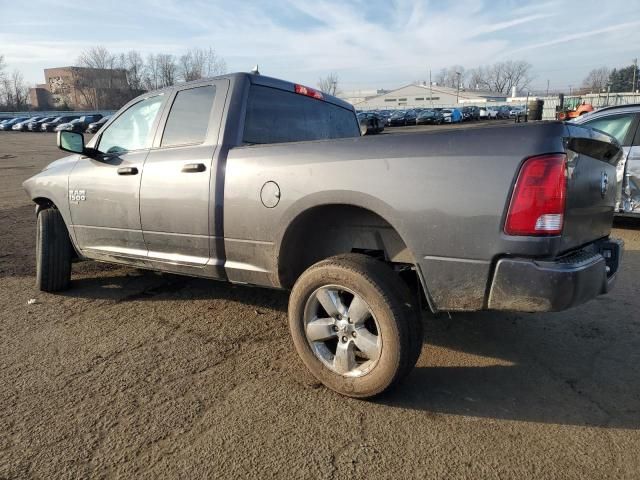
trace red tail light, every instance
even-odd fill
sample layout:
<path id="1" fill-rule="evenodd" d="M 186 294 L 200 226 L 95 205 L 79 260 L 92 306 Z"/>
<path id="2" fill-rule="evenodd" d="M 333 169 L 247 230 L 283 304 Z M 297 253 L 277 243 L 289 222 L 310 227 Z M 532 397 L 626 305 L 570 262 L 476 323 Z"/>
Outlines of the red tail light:
<path id="1" fill-rule="evenodd" d="M 311 97 L 317 99 L 322 100 L 323 96 L 321 92 L 317 90 L 297 84 L 295 84 L 295 93 Z"/>
<path id="2" fill-rule="evenodd" d="M 562 232 L 563 226 L 566 192 L 566 156 L 562 154 L 551 154 L 531 158 L 525 161 L 518 176 L 509 208 L 505 225 L 505 233 L 512 235 L 557 235 Z"/>

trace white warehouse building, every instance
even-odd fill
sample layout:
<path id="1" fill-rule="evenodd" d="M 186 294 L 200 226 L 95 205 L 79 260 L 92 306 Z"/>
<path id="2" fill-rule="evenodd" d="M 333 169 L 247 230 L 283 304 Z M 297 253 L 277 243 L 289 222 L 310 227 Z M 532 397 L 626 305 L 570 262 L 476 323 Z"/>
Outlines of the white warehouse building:
<path id="1" fill-rule="evenodd" d="M 454 106 L 458 104 L 480 104 L 490 102 L 506 102 L 506 95 L 486 91 L 458 90 L 454 88 L 424 84 L 412 84 L 390 91 L 383 94 L 363 99 L 352 98 L 345 98 L 348 102 L 350 99 L 357 110 L 387 109 L 413 107 L 439 107 Z"/>

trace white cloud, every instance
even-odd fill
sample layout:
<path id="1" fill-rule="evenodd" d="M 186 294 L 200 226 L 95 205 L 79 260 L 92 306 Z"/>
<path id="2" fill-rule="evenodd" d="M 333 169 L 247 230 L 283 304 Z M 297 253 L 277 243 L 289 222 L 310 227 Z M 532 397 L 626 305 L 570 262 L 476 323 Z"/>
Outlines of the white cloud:
<path id="1" fill-rule="evenodd" d="M 177 54 L 193 46 L 212 46 L 225 58 L 231 70 L 248 70 L 258 62 L 263 73 L 311 84 L 330 71 L 337 71 L 344 89 L 364 87 L 390 87 L 427 77 L 429 69 L 436 71 L 449 65 L 460 64 L 469 68 L 509 58 L 529 60 L 539 72 L 539 82 L 546 84 L 546 78 L 552 78 L 552 84 L 577 84 L 588 69 L 605 64 L 613 66 L 630 62 L 630 46 L 640 42 L 639 22 L 620 22 L 620 12 L 625 12 L 624 18 L 638 18 L 640 7 L 621 0 L 611 0 L 605 5 L 595 0 L 539 2 L 473 0 L 462 2 L 356 0 L 351 2 L 332 0 L 262 2 L 258 0 L 238 2 L 195 0 L 146 0 L 139 2 L 116 1 L 93 4 L 88 8 L 59 6 L 53 11 L 38 0 L 32 0 L 26 13 L 14 2 L 3 7 L 3 17 L 29 18 L 28 22 L 12 24 L 0 33 L 0 54 L 4 54 L 11 68 L 21 68 L 30 81 L 41 81 L 43 68 L 73 63 L 81 51 L 89 45 L 102 44 L 117 52 L 134 48 L 143 52 L 164 51 Z M 621 30 L 626 40 L 623 44 L 617 43 Z"/>

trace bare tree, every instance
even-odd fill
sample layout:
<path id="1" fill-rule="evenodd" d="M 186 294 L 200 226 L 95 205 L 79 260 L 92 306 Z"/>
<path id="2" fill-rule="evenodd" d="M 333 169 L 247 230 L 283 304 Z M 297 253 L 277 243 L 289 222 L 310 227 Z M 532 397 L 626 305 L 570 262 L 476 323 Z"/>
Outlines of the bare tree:
<path id="1" fill-rule="evenodd" d="M 524 90 L 529 86 L 533 78 L 532 72 L 532 65 L 525 61 L 510 61 L 500 62 L 472 70 L 468 84 L 472 88 L 483 88 L 496 93 L 509 94 L 513 86 L 518 90 Z"/>
<path id="2" fill-rule="evenodd" d="M 124 62 L 123 67 L 127 73 L 127 81 L 131 90 L 137 91 L 142 90 L 143 86 L 144 62 L 139 52 L 131 49 L 124 57 Z"/>
<path id="3" fill-rule="evenodd" d="M 82 52 L 78 59 L 77 66 L 72 69 L 72 86 L 75 93 L 86 107 L 94 109 L 109 108 L 117 108 L 134 96 L 138 89 L 134 88 L 141 83 L 142 61 L 138 52 L 125 54 L 115 55 L 102 46 L 94 46 Z M 132 73 L 135 77 L 132 86 L 129 82 Z"/>
<path id="4" fill-rule="evenodd" d="M 331 95 L 338 95 L 339 91 L 338 87 L 339 79 L 337 74 L 332 72 L 325 77 L 321 77 L 318 81 L 317 87 L 324 93 Z"/>
<path id="5" fill-rule="evenodd" d="M 605 89 L 610 77 L 611 72 L 608 67 L 603 66 L 599 68 L 593 69 L 587 75 L 583 82 L 583 87 L 593 92 L 599 92 Z"/>
<path id="6" fill-rule="evenodd" d="M 463 86 L 466 76 L 466 72 L 464 67 L 460 65 L 453 65 L 438 72 L 435 77 L 435 81 L 438 85 L 451 88 L 457 88 L 458 85 Z"/>
<path id="7" fill-rule="evenodd" d="M 78 59 L 78 65 L 86 68 L 107 69 L 113 69 L 116 64 L 116 57 L 112 54 L 103 46 L 94 46 L 81 53 Z"/>
<path id="8" fill-rule="evenodd" d="M 190 50 L 179 58 L 180 75 L 185 82 L 196 80 L 203 78 L 222 74 L 226 72 L 226 62 L 216 54 L 215 50 L 210 47 L 206 49 L 195 48 Z"/>
<path id="9" fill-rule="evenodd" d="M 161 53 L 156 56 L 156 61 L 158 70 L 159 82 L 159 87 L 165 87 L 173 85 L 176 83 L 178 68 L 174 56 L 170 54 Z"/>
<path id="10" fill-rule="evenodd" d="M 4 74 L 4 63 L 0 63 L 0 92 L 1 96 L 0 105 L 9 110 L 18 111 L 28 109 L 29 89 L 25 83 L 21 71 L 15 70 L 9 75 Z"/>
<path id="11" fill-rule="evenodd" d="M 0 81 L 4 79 L 5 75 L 4 71 L 6 67 L 6 64 L 4 60 L 4 55 L 0 55 Z"/>
<path id="12" fill-rule="evenodd" d="M 147 55 L 146 62 L 144 68 L 143 81 L 143 85 L 146 90 L 154 90 L 159 88 L 159 78 L 160 78 L 157 59 L 156 55 L 152 54 L 153 53 Z"/>

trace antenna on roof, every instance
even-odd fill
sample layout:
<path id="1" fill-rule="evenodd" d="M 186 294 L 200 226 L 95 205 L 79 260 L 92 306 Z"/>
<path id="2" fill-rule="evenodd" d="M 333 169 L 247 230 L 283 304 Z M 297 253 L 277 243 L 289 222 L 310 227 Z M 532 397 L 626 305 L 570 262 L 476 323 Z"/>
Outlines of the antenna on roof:
<path id="1" fill-rule="evenodd" d="M 256 64 L 251 71 L 252 74 L 256 75 L 260 75 L 258 64 Z"/>

